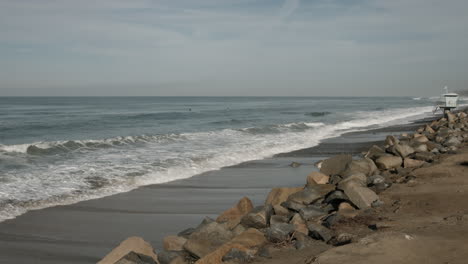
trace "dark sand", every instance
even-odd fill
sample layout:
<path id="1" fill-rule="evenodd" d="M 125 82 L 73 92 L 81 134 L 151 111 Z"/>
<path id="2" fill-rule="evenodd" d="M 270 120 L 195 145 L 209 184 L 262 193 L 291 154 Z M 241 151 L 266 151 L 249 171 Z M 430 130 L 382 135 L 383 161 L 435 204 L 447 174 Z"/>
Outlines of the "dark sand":
<path id="1" fill-rule="evenodd" d="M 0 223 L 0 263 L 96 263 L 121 241 L 130 236 L 140 236 L 151 243 L 156 249 L 160 249 L 163 237 L 197 225 L 206 216 L 214 217 L 234 204 L 243 196 L 247 196 L 257 205 L 262 204 L 270 188 L 303 185 L 306 175 L 315 170 L 314 163 L 328 156 L 340 153 L 358 153 L 366 149 L 375 142 L 383 140 L 385 135 L 413 131 L 419 123 L 361 132 L 349 133 L 337 138 L 329 139 L 315 147 L 278 155 L 268 159 L 253 161 L 169 183 L 142 187 L 130 192 L 64 206 L 60 206 L 29 212 L 14 219 Z M 295 168 L 288 166 L 292 161 L 301 162 L 302 166 Z"/>

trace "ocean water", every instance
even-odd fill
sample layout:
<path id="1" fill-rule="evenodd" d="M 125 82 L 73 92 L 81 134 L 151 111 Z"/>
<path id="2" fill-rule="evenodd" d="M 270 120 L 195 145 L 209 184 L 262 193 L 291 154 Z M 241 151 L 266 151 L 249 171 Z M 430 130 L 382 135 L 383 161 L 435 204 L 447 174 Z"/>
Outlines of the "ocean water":
<path id="1" fill-rule="evenodd" d="M 0 97 L 0 221 L 15 217 L 28 211 L 61 204 L 67 204 L 128 191 L 140 186 L 167 182 L 251 160 L 265 158 L 275 154 L 314 146 L 324 139 L 352 131 L 369 129 L 413 120 L 431 115 L 434 103 L 431 98 L 335 98 L 303 97 L 299 98 L 269 97 L 123 97 L 65 98 L 60 97 L 12 98 Z"/>

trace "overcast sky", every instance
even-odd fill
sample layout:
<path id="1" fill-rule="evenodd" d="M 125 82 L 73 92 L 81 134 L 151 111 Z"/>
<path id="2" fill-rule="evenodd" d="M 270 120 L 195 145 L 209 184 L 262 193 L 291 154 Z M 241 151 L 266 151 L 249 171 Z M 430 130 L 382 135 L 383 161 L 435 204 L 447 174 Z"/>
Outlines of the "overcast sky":
<path id="1" fill-rule="evenodd" d="M 444 84 L 455 90 L 468 88 L 468 0 L 228 0 L 0 0 L 0 96 L 23 95 L 195 95 L 221 96 L 225 95 L 358 96 L 412 96 L 439 95 Z"/>

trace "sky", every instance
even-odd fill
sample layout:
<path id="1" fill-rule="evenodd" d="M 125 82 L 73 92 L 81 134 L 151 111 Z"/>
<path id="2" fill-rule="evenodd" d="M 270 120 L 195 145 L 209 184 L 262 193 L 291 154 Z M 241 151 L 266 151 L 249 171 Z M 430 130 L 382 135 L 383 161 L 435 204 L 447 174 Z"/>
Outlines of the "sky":
<path id="1" fill-rule="evenodd" d="M 443 86 L 448 85 L 451 90 L 468 89 L 468 1 L 462 0 L 134 0 L 0 0 L 0 96 L 246 96 L 433 96 L 441 94 Z"/>

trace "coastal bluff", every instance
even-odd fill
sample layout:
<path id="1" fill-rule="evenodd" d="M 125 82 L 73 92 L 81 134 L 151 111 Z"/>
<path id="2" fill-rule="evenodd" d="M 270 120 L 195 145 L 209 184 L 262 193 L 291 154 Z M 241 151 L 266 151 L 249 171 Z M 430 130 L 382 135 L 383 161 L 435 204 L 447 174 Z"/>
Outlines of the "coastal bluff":
<path id="1" fill-rule="evenodd" d="M 272 189 L 262 205 L 256 206 L 245 196 L 231 208 L 223 212 L 215 219 L 206 217 L 198 226 L 164 238 L 164 249 L 157 252 L 143 239 L 133 237 L 124 241 L 98 263 L 136 264 L 155 263 L 163 264 L 216 263 L 314 263 L 318 264 L 351 263 L 466 263 L 468 238 L 468 149 L 468 116 L 466 111 L 460 111 L 422 126 L 413 133 L 387 136 L 384 142 L 375 145 L 359 156 L 345 155 L 333 156 L 316 164 L 319 170 L 304 176 L 304 185 L 295 187 L 280 187 Z"/>

